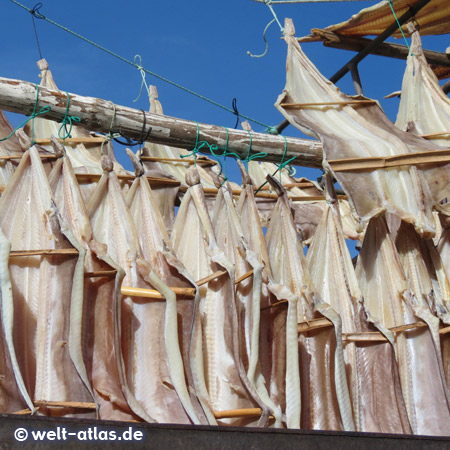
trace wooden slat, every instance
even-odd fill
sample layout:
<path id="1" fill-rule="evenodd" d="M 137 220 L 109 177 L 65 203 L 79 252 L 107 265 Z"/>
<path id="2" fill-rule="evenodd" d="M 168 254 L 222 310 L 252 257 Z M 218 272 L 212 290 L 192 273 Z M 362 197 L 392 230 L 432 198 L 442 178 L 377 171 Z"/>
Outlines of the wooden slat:
<path id="1" fill-rule="evenodd" d="M 192 165 L 196 163 L 200 165 L 217 165 L 218 163 L 217 161 L 211 160 L 207 160 L 199 158 L 198 158 L 196 162 L 194 159 L 182 158 L 166 158 L 158 157 L 142 156 L 141 155 L 140 160 L 144 161 L 155 162 L 165 162 L 186 163 Z"/>
<path id="2" fill-rule="evenodd" d="M 16 250 L 10 252 L 10 257 L 17 257 L 38 256 L 52 256 L 56 255 L 65 256 L 78 256 L 79 252 L 75 249 L 47 249 L 43 250 Z"/>
<path id="3" fill-rule="evenodd" d="M 106 137 L 89 137 L 79 138 L 71 137 L 73 138 L 68 138 L 64 140 L 59 138 L 56 139 L 61 143 L 65 142 L 66 145 L 76 145 L 80 144 L 89 145 L 97 145 L 102 143 L 106 141 Z M 51 140 L 48 138 L 41 138 L 39 139 L 35 139 L 35 143 L 42 145 L 51 145 Z"/>
<path id="4" fill-rule="evenodd" d="M 21 160 L 21 159 L 23 155 L 3 155 L 5 156 L 0 156 L 0 161 L 2 161 L 7 160 L 5 161 L 12 160 Z M 45 160 L 46 159 L 54 160 L 58 158 L 58 156 L 56 155 L 39 155 L 41 159 Z"/>
<path id="5" fill-rule="evenodd" d="M 196 282 L 197 286 L 201 286 L 208 283 L 208 282 L 217 278 L 227 273 L 227 271 L 218 271 L 214 273 L 201 279 Z"/>
<path id="6" fill-rule="evenodd" d="M 181 184 L 179 181 L 167 178 L 160 177 L 156 177 L 146 176 L 150 184 L 162 184 L 167 185 L 178 186 Z M 76 177 L 79 182 L 88 181 L 97 181 L 101 178 L 102 174 L 98 173 L 99 174 L 91 173 L 77 173 Z M 120 180 L 132 183 L 136 177 L 133 175 L 128 175 L 118 174 L 117 176 L 119 180 Z"/>
<path id="7" fill-rule="evenodd" d="M 247 408 L 243 409 L 226 410 L 220 411 L 214 411 L 214 415 L 216 419 L 234 418 L 245 417 L 256 417 L 261 416 L 262 412 L 261 408 Z"/>
<path id="8" fill-rule="evenodd" d="M 110 270 L 109 271 L 105 271 L 85 272 L 84 274 L 84 278 L 90 278 L 109 277 L 115 277 L 117 273 L 117 271 L 115 270 Z"/>
<path id="9" fill-rule="evenodd" d="M 361 333 L 342 333 L 342 341 L 353 342 L 364 342 L 368 341 L 373 342 L 384 342 L 388 339 L 380 332 L 365 332 Z"/>
<path id="10" fill-rule="evenodd" d="M 375 104 L 378 103 L 374 100 L 366 99 L 342 101 L 326 102 L 297 103 L 281 103 L 280 106 L 291 109 L 302 109 L 314 107 L 331 106 L 335 106 L 339 107 L 343 106 L 347 106 Z"/>
<path id="11" fill-rule="evenodd" d="M 85 409 L 96 410 L 96 404 L 94 403 L 70 401 L 51 401 L 37 400 L 33 402 L 35 406 L 43 407 L 48 408 L 48 407 L 53 408 L 66 408 Z"/>
<path id="12" fill-rule="evenodd" d="M 152 289 L 139 288 L 131 287 L 126 287 L 122 286 L 121 291 L 122 296 L 137 297 L 141 297 L 155 299 L 164 300 L 165 298 L 159 291 Z M 185 298 L 194 298 L 196 289 L 194 288 L 188 288 L 172 287 L 170 288 L 177 296 Z"/>
<path id="13" fill-rule="evenodd" d="M 250 270 L 250 271 L 240 277 L 235 280 L 235 284 L 237 284 L 243 281 L 253 275 L 253 270 Z"/>
<path id="14" fill-rule="evenodd" d="M 268 306 L 261 308 L 261 312 L 262 311 L 276 307 L 289 304 L 287 300 L 282 300 L 277 302 L 276 302 Z"/>
<path id="15" fill-rule="evenodd" d="M 302 322 L 298 324 L 298 333 L 307 332 L 316 329 L 328 327 L 333 326 L 332 322 L 329 319 L 325 318 L 319 318 L 317 319 L 313 319 L 307 322 Z"/>
<path id="16" fill-rule="evenodd" d="M 334 33 L 330 31 L 316 29 L 313 34 L 321 39 L 324 46 L 334 48 L 356 51 L 360 51 L 366 48 L 372 43 L 371 39 Z M 383 42 L 370 50 L 369 53 L 399 59 L 407 59 L 410 50 L 407 46 L 395 43 Z M 450 54 L 423 49 L 422 52 L 429 63 L 441 67 L 450 67 Z"/>
<path id="17" fill-rule="evenodd" d="M 337 160 L 332 160 L 328 161 L 333 171 L 338 172 L 369 170 L 373 170 L 408 165 L 433 164 L 446 163 L 450 162 L 450 149 L 443 149 L 441 150 L 429 151 L 417 153 L 410 153 L 406 154 L 382 157 L 354 158 L 345 158 Z"/>

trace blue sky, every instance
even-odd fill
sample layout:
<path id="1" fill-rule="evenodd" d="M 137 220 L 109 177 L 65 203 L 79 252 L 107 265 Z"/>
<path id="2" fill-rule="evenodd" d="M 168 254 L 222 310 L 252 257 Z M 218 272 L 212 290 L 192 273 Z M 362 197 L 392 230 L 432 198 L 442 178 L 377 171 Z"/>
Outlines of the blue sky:
<path id="1" fill-rule="evenodd" d="M 272 17 L 268 6 L 250 0 L 136 1 L 120 2 L 97 0 L 70 2 L 58 0 L 44 0 L 40 13 L 130 60 L 137 54 L 141 55 L 143 67 L 229 107 L 235 97 L 240 112 L 269 125 L 276 125 L 283 119 L 273 106 L 285 83 L 286 46 L 280 38 L 280 30 L 275 23 L 268 29 L 269 50 L 264 58 L 252 58 L 247 55 L 248 50 L 256 54 L 264 51 L 263 30 Z M 82 95 L 104 98 L 120 105 L 148 109 L 148 100 L 144 94 L 137 103 L 133 103 L 139 92 L 142 77 L 138 70 L 76 38 L 43 20 L 35 20 L 43 57 L 47 59 L 59 88 Z M 8 0 L 2 0 L 1 46 L 2 76 L 35 82 L 39 82 L 36 62 L 39 56 L 30 14 Z M 154 77 L 147 76 L 147 82 L 157 86 L 166 115 L 234 128 L 236 120 L 233 115 L 180 90 Z M 298 36 L 307 35 L 312 27 L 320 28 L 346 19 L 374 1 L 355 1 L 309 4 L 273 5 L 280 20 L 289 17 L 293 18 Z M 359 67 L 365 94 L 380 101 L 388 116 L 395 121 L 398 99 L 382 100 L 384 96 L 400 88 L 406 61 L 370 56 Z M 353 56 L 353 52 L 327 48 L 318 43 L 303 44 L 304 50 L 325 76 L 330 77 Z M 424 48 L 444 51 L 448 44 L 448 36 L 423 37 Z M 337 84 L 345 92 L 354 94 L 351 79 L 349 74 Z M 297 167 L 297 176 L 317 177 L 319 172 Z M 127 168 L 131 167 L 123 150 L 117 145 L 116 156 Z M 227 163 L 228 177 L 240 182 L 233 164 Z M 286 135 L 301 136 L 291 125 L 285 130 Z M 9 115 L 16 126 L 24 117 Z M 33 8 L 35 1 L 22 0 L 23 5 Z M 255 131 L 264 131 L 261 126 L 253 124 Z"/>

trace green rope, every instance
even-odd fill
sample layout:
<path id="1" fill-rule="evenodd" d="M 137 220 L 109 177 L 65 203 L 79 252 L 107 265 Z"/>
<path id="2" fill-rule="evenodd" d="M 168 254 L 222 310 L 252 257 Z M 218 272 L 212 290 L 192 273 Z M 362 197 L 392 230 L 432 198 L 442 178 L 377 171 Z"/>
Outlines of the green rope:
<path id="1" fill-rule="evenodd" d="M 261 152 L 250 155 L 251 147 L 252 149 L 252 135 L 250 130 L 247 130 L 249 134 L 250 138 L 250 140 L 246 158 L 244 161 L 248 163 L 248 162 L 259 158 L 264 158 L 268 156 L 267 152 Z"/>
<path id="2" fill-rule="evenodd" d="M 213 100 L 168 79 L 153 72 L 138 65 L 137 63 L 133 62 L 106 48 L 81 35 L 54 21 L 39 13 L 39 18 L 45 20 L 55 26 L 101 50 L 134 67 L 169 84 L 212 104 L 225 110 L 233 114 L 236 114 L 233 110 Z M 266 124 L 242 114 L 240 116 L 252 122 L 264 127 L 268 127 Z M 31 13 L 33 11 L 24 5 L 15 0 L 9 0 L 13 3 Z"/>
<path id="3" fill-rule="evenodd" d="M 389 1 L 389 5 L 397 23 L 401 33 L 403 37 L 410 54 L 412 55 L 410 56 L 414 56 L 414 54 L 412 52 L 407 39 L 403 31 L 402 27 L 400 23 L 393 7 L 393 3 L 392 0 L 387 0 Z"/>
<path id="4" fill-rule="evenodd" d="M 81 122 L 80 117 L 75 116 L 71 116 L 67 113 L 69 112 L 70 98 L 69 94 L 66 90 L 67 102 L 65 114 L 60 127 L 58 131 L 58 137 L 63 140 L 63 144 L 65 145 L 65 140 L 72 137 L 71 133 L 73 126 L 73 122 Z"/>
<path id="5" fill-rule="evenodd" d="M 283 153 L 280 164 L 279 163 L 277 170 L 271 175 L 274 176 L 279 172 L 280 172 L 280 183 L 282 182 L 281 179 L 281 170 L 297 157 L 294 156 L 286 161 L 284 161 L 287 151 L 287 140 L 285 136 L 281 135 L 284 139 L 285 141 L 285 145 Z M 255 192 L 255 194 L 259 192 L 268 182 L 269 181 L 265 181 L 262 185 L 258 187 L 258 188 Z"/>
<path id="6" fill-rule="evenodd" d="M 39 86 L 40 85 L 36 84 L 36 97 L 34 106 L 32 114 L 13 130 L 9 135 L 4 138 L 0 139 L 0 142 L 5 141 L 11 138 L 18 130 L 22 128 L 32 119 L 32 133 L 31 137 L 32 145 L 36 143 L 34 140 L 34 118 L 40 115 L 46 114 L 52 109 L 48 106 L 42 107 L 37 113 L 36 111 L 38 103 L 39 93 Z"/>

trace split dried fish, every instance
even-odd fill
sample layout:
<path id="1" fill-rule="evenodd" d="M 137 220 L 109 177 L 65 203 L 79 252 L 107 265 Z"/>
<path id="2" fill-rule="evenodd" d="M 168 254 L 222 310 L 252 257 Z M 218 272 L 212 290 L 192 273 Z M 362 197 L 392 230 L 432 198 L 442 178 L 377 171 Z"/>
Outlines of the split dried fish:
<path id="1" fill-rule="evenodd" d="M 235 340 L 238 335 L 236 316 L 236 309 L 234 289 L 234 268 L 217 244 L 213 228 L 206 204 L 203 190 L 197 170 L 193 167 L 187 172 L 186 183 L 190 186 L 184 197 L 176 218 L 171 238 L 172 246 L 176 254 L 194 278 L 199 280 L 219 271 L 226 272 L 209 282 L 207 286 L 200 286 L 199 297 L 194 314 L 194 321 L 191 336 L 191 352 L 190 357 L 192 373 L 197 394 L 210 423 L 216 423 L 213 411 L 255 407 L 255 402 L 242 381 Z M 244 424 L 247 418 L 222 420 L 221 423 L 234 424 Z M 268 419 L 262 415 L 260 421 L 263 425 Z"/>
<path id="2" fill-rule="evenodd" d="M 347 369 L 348 383 L 351 396 L 354 421 L 357 431 L 407 434 L 411 432 L 404 402 L 400 387 L 400 381 L 392 346 L 389 342 L 344 341 L 344 356 Z M 337 203 L 332 197 L 328 197 L 329 201 L 307 254 L 308 267 L 314 284 L 319 295 L 338 312 L 341 318 L 343 335 L 357 335 L 377 330 L 368 322 L 363 306 L 363 301 L 354 270 L 350 254 L 345 241 Z M 331 187 L 327 189 L 331 194 Z"/>
<path id="3" fill-rule="evenodd" d="M 119 420 L 126 421 L 139 419 L 132 413 L 121 388 L 126 382 L 120 344 L 120 316 L 121 298 L 120 287 L 125 273 L 108 257 L 105 246 L 99 243 L 94 239 L 86 208 L 69 158 L 63 156 L 56 163 L 49 177 L 49 184 L 54 193 L 55 200 L 62 217 L 85 250 L 86 254 L 84 265 L 84 273 L 112 272 L 117 274 L 111 276 L 89 277 L 84 279 L 84 301 L 81 327 L 79 331 L 82 344 L 82 354 L 86 366 L 88 378 L 92 386 L 95 400 L 98 407 L 98 417 L 103 420 Z M 56 148 L 62 145 L 54 142 Z"/>
<path id="4" fill-rule="evenodd" d="M 433 328 L 413 326 L 405 331 L 394 332 L 391 328 L 417 324 L 419 316 L 430 322 L 428 314 L 423 314 L 425 309 L 421 305 L 422 299 L 418 299 L 410 289 L 398 255 L 390 236 L 383 216 L 371 219 L 365 237 L 356 268 L 356 273 L 364 299 L 364 303 L 368 318 L 393 345 L 399 370 L 401 387 L 411 427 L 414 434 L 448 435 L 450 431 L 450 413 L 440 360 L 433 336 Z M 417 276 L 412 271 L 409 276 Z"/>
<path id="5" fill-rule="evenodd" d="M 13 251 L 42 250 L 55 250 L 55 254 L 39 255 L 10 256 L 10 269 L 14 308 L 14 323 L 13 338 L 19 366 L 28 392 L 33 401 L 80 402 L 92 402 L 92 393 L 81 352 L 81 343 L 79 333 L 81 325 L 80 321 L 83 305 L 83 270 L 85 251 L 61 219 L 54 203 L 51 192 L 37 149 L 33 146 L 24 156 L 0 199 L 1 227 Z M 74 410 L 68 407 L 55 409 L 41 407 L 39 413 L 64 415 L 75 414 Z M 57 253 L 65 250 L 74 251 L 74 254 L 66 255 Z M 77 414 L 87 416 L 92 413 L 78 410 Z"/>
<path id="6" fill-rule="evenodd" d="M 266 237 L 273 275 L 276 282 L 285 286 L 296 295 L 299 300 L 295 313 L 295 318 L 291 318 L 289 309 L 287 322 L 287 364 L 297 364 L 300 372 L 290 387 L 286 382 L 286 415 L 288 428 L 298 427 L 312 429 L 354 430 L 351 404 L 346 377 L 344 359 L 342 350 L 341 321 L 336 311 L 316 294 L 308 270 L 301 243 L 298 238 L 293 220 L 288 198 L 285 191 L 275 178 L 267 176 L 273 187 L 277 190 L 279 198 L 271 217 Z M 319 329 L 297 335 L 297 328 L 294 335 L 294 324 L 307 322 L 324 316 L 333 322 L 333 327 Z M 288 392 L 288 388 L 292 390 L 293 395 Z M 300 386 L 301 388 L 301 405 L 300 402 Z M 288 403 L 292 400 L 292 407 Z"/>
<path id="7" fill-rule="evenodd" d="M 122 301 L 121 318 L 121 343 L 127 380 L 126 391 L 126 399 L 134 413 L 148 422 L 179 423 L 191 423 L 173 386 L 168 367 L 169 362 L 164 342 L 163 326 L 164 318 L 158 311 L 159 307 L 147 299 L 139 297 L 124 297 Z M 160 280 L 152 270 L 148 262 L 143 259 L 138 236 L 130 213 L 127 207 L 119 181 L 113 169 L 113 164 L 109 156 L 102 156 L 102 163 L 104 172 L 87 206 L 95 240 L 107 245 L 107 255 L 125 271 L 123 283 L 127 286 L 148 289 L 156 289 L 167 299 L 173 292 Z"/>
<path id="8" fill-rule="evenodd" d="M 142 255 L 162 282 L 171 287 L 197 288 L 196 284 L 182 264 L 176 257 L 170 246 L 169 238 L 153 192 L 144 173 L 144 169 L 134 154 L 128 149 L 128 153 L 131 158 L 135 167 L 136 178 L 127 194 L 126 201 L 138 235 Z M 155 326 L 154 333 L 164 335 L 165 345 L 168 361 L 168 368 L 173 385 L 185 410 L 194 424 L 208 424 L 206 418 L 196 396 L 189 364 L 189 349 L 190 335 L 194 310 L 194 300 L 178 300 L 173 292 L 167 292 L 166 302 L 155 302 L 152 306 Z M 157 316 L 161 319 L 156 321 Z"/>
<path id="9" fill-rule="evenodd" d="M 431 69 L 422 51 L 422 46 L 419 32 L 412 24 L 408 24 L 408 29 L 411 34 L 411 50 L 408 56 L 406 68 L 403 80 L 399 109 L 395 125 L 402 130 L 421 135 L 435 135 L 430 137 L 433 143 L 446 147 L 450 147 L 450 101 L 441 88 L 437 78 Z"/>
<path id="10" fill-rule="evenodd" d="M 413 224 L 418 232 L 425 237 L 432 237 L 435 231 L 430 206 L 440 202 L 431 191 L 422 173 L 414 166 L 357 172 L 334 172 L 327 161 L 345 158 L 387 156 L 406 154 L 416 150 L 412 144 L 420 141 L 421 151 L 425 147 L 421 144 L 436 148 L 431 144 L 402 132 L 392 125 L 387 125 L 388 120 L 378 106 L 338 104 L 361 99 L 361 97 L 349 97 L 343 94 L 328 80 L 323 77 L 302 51 L 294 35 L 295 31 L 291 19 L 286 19 L 285 38 L 288 45 L 287 72 L 287 80 L 285 89 L 276 102 L 277 109 L 295 126 L 306 133 L 319 136 L 323 146 L 325 168 L 332 171 L 333 175 L 347 194 L 360 219 L 366 221 L 386 211 L 396 214 L 405 221 Z M 295 110 L 283 104 L 331 103 L 327 105 L 309 106 Z"/>

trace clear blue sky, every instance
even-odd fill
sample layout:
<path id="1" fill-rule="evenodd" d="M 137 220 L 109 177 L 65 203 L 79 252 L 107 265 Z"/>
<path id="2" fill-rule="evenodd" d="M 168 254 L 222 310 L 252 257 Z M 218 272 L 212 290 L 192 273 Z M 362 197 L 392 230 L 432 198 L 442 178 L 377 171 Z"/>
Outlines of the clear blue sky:
<path id="1" fill-rule="evenodd" d="M 44 0 L 40 13 L 132 61 L 136 53 L 141 55 L 144 67 L 230 107 L 233 97 L 237 97 L 237 105 L 240 112 L 267 124 L 276 125 L 284 118 L 272 106 L 285 85 L 286 48 L 277 25 L 273 24 L 268 31 L 269 50 L 264 58 L 250 58 L 246 52 L 261 53 L 265 48 L 261 33 L 272 16 L 267 6 L 250 0 L 204 0 L 130 1 L 126 2 L 82 0 L 72 2 L 57 0 Z M 74 37 L 43 20 L 35 20 L 43 57 L 47 59 L 59 88 L 78 94 L 103 98 L 125 106 L 147 109 L 149 104 L 144 94 L 137 103 L 133 103 L 139 92 L 141 77 L 138 70 Z M 30 14 L 7 0 L 2 0 L 2 23 L 0 28 L 2 69 L 0 76 L 38 82 L 38 70 L 36 65 L 39 55 Z M 280 20 L 289 17 L 293 18 L 298 36 L 307 35 L 312 27 L 319 28 L 342 21 L 375 1 L 355 1 L 311 4 L 273 5 Z M 235 116 L 194 97 L 151 76 L 147 76 L 147 83 L 156 85 L 166 114 L 174 116 L 233 128 L 235 124 Z M 390 118 L 395 121 L 398 99 L 383 100 L 383 96 L 400 88 L 406 61 L 370 56 L 359 67 L 365 95 L 379 100 Z M 325 76 L 330 77 L 353 56 L 354 52 L 325 48 L 319 43 L 303 44 L 304 50 Z M 448 35 L 443 37 L 424 37 L 424 48 L 444 51 L 448 44 Z M 354 94 L 350 77 L 348 75 L 337 84 L 345 92 Z M 117 145 L 115 154 L 126 167 L 130 167 L 124 152 Z M 318 172 L 297 167 L 297 174 L 315 178 Z M 228 163 L 229 178 L 239 181 L 232 164 Z M 286 135 L 301 136 L 291 125 L 285 132 Z M 36 1 L 22 0 L 23 4 L 32 8 Z M 24 118 L 9 115 L 15 125 Z M 253 124 L 255 131 L 263 131 L 262 127 Z"/>

